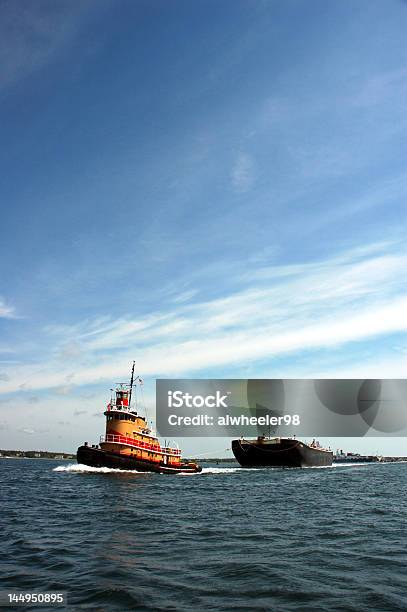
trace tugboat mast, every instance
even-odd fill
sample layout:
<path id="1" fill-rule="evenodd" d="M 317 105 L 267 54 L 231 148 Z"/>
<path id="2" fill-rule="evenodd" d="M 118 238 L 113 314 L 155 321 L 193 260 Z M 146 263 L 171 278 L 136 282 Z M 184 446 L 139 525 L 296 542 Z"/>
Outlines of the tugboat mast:
<path id="1" fill-rule="evenodd" d="M 135 361 L 133 360 L 132 370 L 131 375 L 130 385 L 129 398 L 129 408 L 131 405 L 132 391 L 134 379 Z"/>

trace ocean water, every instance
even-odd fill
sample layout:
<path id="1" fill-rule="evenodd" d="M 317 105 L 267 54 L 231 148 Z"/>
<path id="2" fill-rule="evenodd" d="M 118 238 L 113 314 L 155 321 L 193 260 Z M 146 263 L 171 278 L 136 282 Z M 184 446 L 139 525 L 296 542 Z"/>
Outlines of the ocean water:
<path id="1" fill-rule="evenodd" d="M 246 470 L 231 466 L 206 466 L 202 474 L 192 476 L 125 473 L 109 470 L 97 470 L 59 461 L 0 459 L 2 531 L 0 565 L 1 589 L 68 591 L 69 610 L 180 610 L 309 610 L 316 611 L 407 610 L 407 464 L 336 466 L 331 468 Z"/>

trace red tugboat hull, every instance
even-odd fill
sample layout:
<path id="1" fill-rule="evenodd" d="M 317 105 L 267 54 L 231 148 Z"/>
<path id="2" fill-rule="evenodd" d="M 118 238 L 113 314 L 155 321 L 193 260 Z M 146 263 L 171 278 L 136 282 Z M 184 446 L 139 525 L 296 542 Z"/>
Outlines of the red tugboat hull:
<path id="1" fill-rule="evenodd" d="M 93 447 L 82 445 L 77 449 L 77 463 L 87 465 L 93 467 L 105 467 L 113 469 L 132 470 L 139 472 L 153 472 L 167 474 L 176 474 L 181 473 L 190 474 L 202 472 L 202 467 L 195 463 L 191 462 L 185 462 L 173 467 L 160 463 L 138 459 L 135 457 L 127 456 Z"/>

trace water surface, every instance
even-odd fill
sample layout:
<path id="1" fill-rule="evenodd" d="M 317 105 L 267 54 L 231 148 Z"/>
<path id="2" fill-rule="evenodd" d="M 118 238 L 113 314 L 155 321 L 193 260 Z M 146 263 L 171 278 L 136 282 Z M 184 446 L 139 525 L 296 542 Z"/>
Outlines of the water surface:
<path id="1" fill-rule="evenodd" d="M 1 459 L 0 464 L 2 524 L 1 589 L 68 590 L 69 609 L 110 610 L 314 610 L 379 610 L 407 610 L 407 464 L 377 464 L 316 469 L 270 469 L 246 470 L 231 466 L 206 466 L 202 474 L 178 476 L 97 470 L 63 462 L 37 459 Z"/>

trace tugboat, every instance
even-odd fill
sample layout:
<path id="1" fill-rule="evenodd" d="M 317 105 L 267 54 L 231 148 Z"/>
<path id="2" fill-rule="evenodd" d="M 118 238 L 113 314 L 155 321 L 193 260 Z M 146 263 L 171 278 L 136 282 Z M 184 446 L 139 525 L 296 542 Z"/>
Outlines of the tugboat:
<path id="1" fill-rule="evenodd" d="M 257 439 L 237 439 L 232 441 L 232 450 L 237 460 L 242 467 L 312 467 L 331 466 L 333 459 L 333 452 L 320 446 L 319 442 L 314 440 L 309 444 L 293 438 L 287 438 L 259 436 Z"/>
<path id="2" fill-rule="evenodd" d="M 142 472 L 155 472 L 169 474 L 185 473 L 189 474 L 201 472 L 202 468 L 197 463 L 182 461 L 180 449 L 172 447 L 162 447 L 158 439 L 148 425 L 146 418 L 131 408 L 132 391 L 135 386 L 144 384 L 139 376 L 134 377 L 135 362 L 133 362 L 130 383 L 119 383 L 115 391 L 115 397 L 110 400 L 104 413 L 106 420 L 106 430 L 105 435 L 100 437 L 100 444 L 89 446 L 87 441 L 77 449 L 77 463 L 95 467 L 104 467 Z"/>

